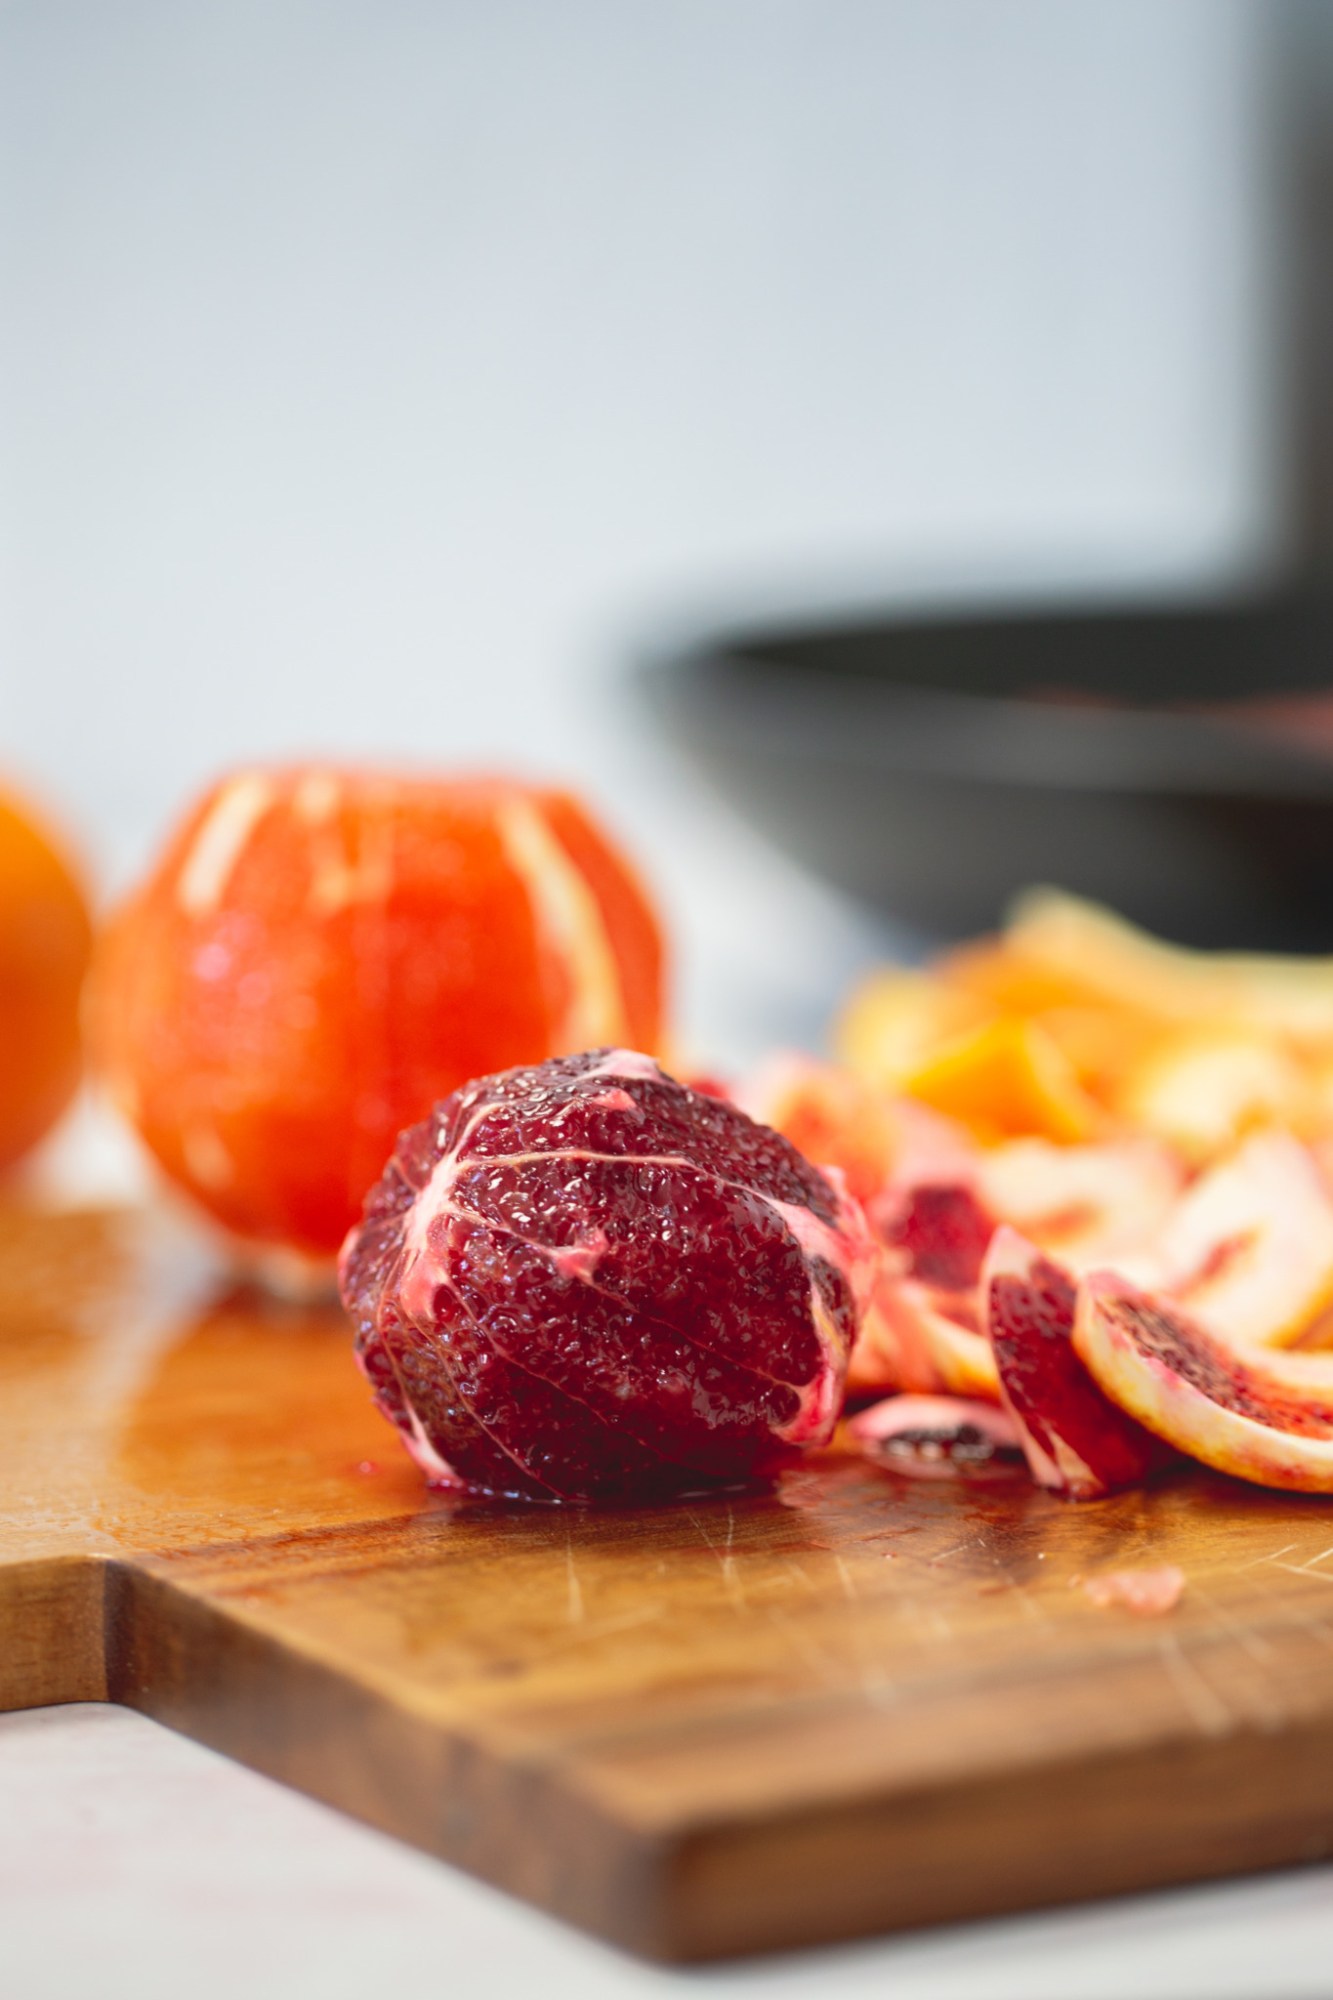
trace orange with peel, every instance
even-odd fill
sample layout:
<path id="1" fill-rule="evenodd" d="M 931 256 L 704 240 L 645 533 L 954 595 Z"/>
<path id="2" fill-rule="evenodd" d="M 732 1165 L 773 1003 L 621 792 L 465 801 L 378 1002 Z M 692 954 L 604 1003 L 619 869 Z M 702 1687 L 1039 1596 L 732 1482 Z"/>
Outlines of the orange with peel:
<path id="1" fill-rule="evenodd" d="M 334 1253 L 402 1129 L 468 1078 L 607 1042 L 653 1050 L 661 1032 L 661 943 L 654 913 L 626 861 L 573 797 L 503 780 L 448 781 L 315 766 L 239 772 L 211 788 L 177 830 L 151 874 L 111 923 L 96 966 L 90 1014 L 95 1053 L 115 1098 L 170 1178 L 236 1237 L 321 1258 Z"/>
<path id="2" fill-rule="evenodd" d="M 0 795 L 0 1170 L 12 1166 L 45 1135 L 72 1098 L 80 1073 L 79 999 L 91 949 L 91 921 L 85 891 L 60 842 L 26 802 L 12 792 Z"/>

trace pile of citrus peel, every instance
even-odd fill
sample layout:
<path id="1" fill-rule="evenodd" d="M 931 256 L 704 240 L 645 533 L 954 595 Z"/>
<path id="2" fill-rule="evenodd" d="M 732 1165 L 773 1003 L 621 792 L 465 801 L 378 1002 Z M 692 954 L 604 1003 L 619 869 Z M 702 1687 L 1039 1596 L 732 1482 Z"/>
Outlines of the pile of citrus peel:
<path id="1" fill-rule="evenodd" d="M 925 970 L 885 969 L 854 992 L 835 1029 L 836 1062 L 784 1057 L 751 1082 L 743 1102 L 822 1167 L 839 1169 L 871 1219 L 879 1260 L 848 1383 L 853 1398 L 881 1400 L 852 1420 L 853 1435 L 874 1452 L 901 1435 L 988 1450 L 1018 1447 L 1039 1484 L 1079 1500 L 1138 1485 L 1177 1453 L 1266 1487 L 1333 1492 L 1333 980 L 1327 962 L 1187 952 L 1160 944 L 1095 907 L 1047 890 L 1026 897 L 1000 936 L 956 949 Z"/>

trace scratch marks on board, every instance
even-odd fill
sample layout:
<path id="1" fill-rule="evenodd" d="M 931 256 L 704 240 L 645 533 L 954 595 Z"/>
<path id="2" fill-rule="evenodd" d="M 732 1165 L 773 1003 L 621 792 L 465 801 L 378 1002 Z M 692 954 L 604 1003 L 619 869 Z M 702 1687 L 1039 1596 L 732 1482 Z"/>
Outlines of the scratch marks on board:
<path id="1" fill-rule="evenodd" d="M 1231 1574 L 1240 1574 L 1266 1564 L 1275 1563 L 1281 1558 L 1299 1549 L 1299 1543 L 1288 1543 L 1275 1551 L 1253 1558 L 1249 1562 L 1239 1565 Z"/>
<path id="2" fill-rule="evenodd" d="M 719 1563 L 723 1588 L 728 1601 L 737 1608 L 745 1609 L 749 1603 L 739 1572 L 734 1553 L 736 1524 L 734 1508 L 729 1502 L 726 1507 L 726 1537 L 719 1543 L 709 1532 L 703 1520 L 692 1509 L 687 1511 L 688 1518 L 696 1530 L 705 1547 L 713 1553 Z"/>

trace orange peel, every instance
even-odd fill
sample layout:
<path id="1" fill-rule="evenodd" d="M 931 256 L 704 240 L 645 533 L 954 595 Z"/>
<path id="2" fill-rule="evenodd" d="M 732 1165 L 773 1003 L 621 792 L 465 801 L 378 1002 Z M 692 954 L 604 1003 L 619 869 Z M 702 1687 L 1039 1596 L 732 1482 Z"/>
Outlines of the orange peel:
<path id="1" fill-rule="evenodd" d="M 1085 1142 L 1104 1125 L 1102 1112 L 1084 1089 L 1067 1057 L 1038 1024 L 1011 1017 L 991 1023 L 948 1045 L 903 1080 L 905 1092 L 966 1126 L 985 1144 L 1029 1134 L 1067 1143 Z"/>

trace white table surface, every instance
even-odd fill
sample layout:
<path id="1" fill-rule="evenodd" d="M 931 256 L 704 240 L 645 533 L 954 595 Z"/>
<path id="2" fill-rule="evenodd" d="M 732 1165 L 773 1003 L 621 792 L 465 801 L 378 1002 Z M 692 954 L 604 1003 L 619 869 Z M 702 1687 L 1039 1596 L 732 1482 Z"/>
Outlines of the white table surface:
<path id="1" fill-rule="evenodd" d="M 366 2000 L 369 1994 L 413 1989 L 482 2000 L 655 2000 L 761 1995 L 770 2000 L 918 2000 L 1293 2000 L 1333 1991 L 1333 1870 L 1326 1867 L 837 1949 L 683 1973 L 627 1960 L 437 1863 L 127 1712 L 85 1705 L 0 1717 L 0 1991 L 7 2000 L 232 2000 Z"/>

